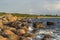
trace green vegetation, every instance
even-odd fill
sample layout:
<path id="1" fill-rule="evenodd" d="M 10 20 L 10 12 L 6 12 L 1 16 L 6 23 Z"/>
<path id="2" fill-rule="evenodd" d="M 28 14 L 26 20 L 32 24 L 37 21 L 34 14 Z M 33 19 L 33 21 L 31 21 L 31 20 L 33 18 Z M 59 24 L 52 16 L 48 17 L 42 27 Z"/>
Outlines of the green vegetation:
<path id="1" fill-rule="evenodd" d="M 22 14 L 14 13 L 16 14 L 12 13 L 13 16 L 17 16 L 26 17 L 37 17 L 39 15 L 32 15 L 26 14 Z"/>
<path id="2" fill-rule="evenodd" d="M 30 18 L 34 17 L 32 18 L 43 17 L 60 17 L 59 15 L 32 15 L 28 14 L 16 13 L 11 13 L 13 16 L 24 17 Z M 7 14 L 7 13 L 3 12 L 0 12 L 0 16 Z M 9 13 L 8 13 L 8 14 L 9 14 Z"/>
<path id="3" fill-rule="evenodd" d="M 0 12 L 0 16 L 5 15 L 7 13 L 3 12 Z"/>

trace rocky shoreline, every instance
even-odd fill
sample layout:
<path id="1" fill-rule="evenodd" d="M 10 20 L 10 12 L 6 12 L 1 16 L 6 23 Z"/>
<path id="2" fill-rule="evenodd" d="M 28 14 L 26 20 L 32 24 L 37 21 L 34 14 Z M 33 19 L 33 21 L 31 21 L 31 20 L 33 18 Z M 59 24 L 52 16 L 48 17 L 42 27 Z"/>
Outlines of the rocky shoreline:
<path id="1" fill-rule="evenodd" d="M 33 27 L 29 27 L 28 24 L 32 22 L 28 20 L 30 20 L 32 19 L 27 20 L 29 19 L 25 18 L 21 18 L 16 16 L 14 16 L 10 14 L 5 14 L 7 15 L 2 15 L 4 16 L 0 17 L 0 39 L 3 40 L 33 40 L 34 37 L 35 39 L 36 34 L 35 36 L 35 31 L 36 33 L 37 29 L 46 28 L 46 26 L 41 22 L 35 22 L 33 23 Z M 48 40 L 48 38 L 52 37 L 49 35 L 45 35 L 43 39 L 40 40 Z"/>

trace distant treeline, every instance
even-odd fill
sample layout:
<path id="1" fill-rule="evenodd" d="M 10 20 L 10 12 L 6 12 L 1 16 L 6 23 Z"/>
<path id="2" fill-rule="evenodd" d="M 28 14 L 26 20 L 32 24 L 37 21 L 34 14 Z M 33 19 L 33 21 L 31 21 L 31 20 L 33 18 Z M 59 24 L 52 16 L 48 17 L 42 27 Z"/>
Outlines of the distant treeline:
<path id="1" fill-rule="evenodd" d="M 60 17 L 60 15 L 55 14 L 57 15 L 49 15 L 45 14 L 47 15 L 39 15 L 42 16 L 54 17 Z"/>
<path id="2" fill-rule="evenodd" d="M 24 17 L 37 17 L 42 16 L 45 17 L 43 16 L 54 17 L 60 17 L 59 15 L 32 15 L 28 14 L 16 13 L 9 13 L 11 14 L 14 16 L 18 16 L 19 18 L 19 16 Z M 0 16 L 7 14 L 8 14 L 8 13 L 2 12 L 0 12 Z"/>

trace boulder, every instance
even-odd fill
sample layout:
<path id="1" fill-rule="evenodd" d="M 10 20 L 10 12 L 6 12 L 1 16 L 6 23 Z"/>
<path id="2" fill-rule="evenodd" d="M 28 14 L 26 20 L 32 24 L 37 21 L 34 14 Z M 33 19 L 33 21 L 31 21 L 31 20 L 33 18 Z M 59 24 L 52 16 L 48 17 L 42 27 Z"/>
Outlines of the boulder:
<path id="1" fill-rule="evenodd" d="M 9 40 L 19 40 L 19 36 L 14 34 L 10 35 L 9 36 Z"/>
<path id="2" fill-rule="evenodd" d="M 7 40 L 9 39 L 2 37 L 4 36 L 0 36 L 0 40 Z"/>
<path id="3" fill-rule="evenodd" d="M 34 38 L 35 36 L 35 34 L 33 33 L 28 33 L 24 35 L 27 37 Z"/>
<path id="4" fill-rule="evenodd" d="M 20 39 L 18 40 L 30 40 L 26 37 L 20 37 Z"/>
<path id="5" fill-rule="evenodd" d="M 55 25 L 55 22 L 47 22 L 48 27 L 49 26 L 51 26 Z"/>
<path id="6" fill-rule="evenodd" d="M 39 28 L 45 28 L 45 25 L 41 22 L 37 23 L 36 22 L 36 27 Z"/>
<path id="7" fill-rule="evenodd" d="M 44 35 L 44 36 L 42 40 L 49 40 L 50 38 L 54 38 L 54 37 L 48 34 Z"/>
<path id="8" fill-rule="evenodd" d="M 3 34 L 8 35 L 15 34 L 11 31 L 9 30 L 5 30 L 4 29 Z"/>
<path id="9" fill-rule="evenodd" d="M 0 22 L 0 26 L 3 26 L 3 23 L 1 19 Z"/>
<path id="10" fill-rule="evenodd" d="M 17 19 L 16 15 L 15 17 L 12 17 L 8 20 L 11 22 L 18 20 Z"/>
<path id="11" fill-rule="evenodd" d="M 3 19 L 5 23 L 6 22 L 12 22 L 17 20 L 17 17 L 10 14 L 6 14 Z"/>
<path id="12" fill-rule="evenodd" d="M 17 32 L 18 35 L 22 35 L 26 34 L 26 33 L 25 29 L 18 29 Z"/>

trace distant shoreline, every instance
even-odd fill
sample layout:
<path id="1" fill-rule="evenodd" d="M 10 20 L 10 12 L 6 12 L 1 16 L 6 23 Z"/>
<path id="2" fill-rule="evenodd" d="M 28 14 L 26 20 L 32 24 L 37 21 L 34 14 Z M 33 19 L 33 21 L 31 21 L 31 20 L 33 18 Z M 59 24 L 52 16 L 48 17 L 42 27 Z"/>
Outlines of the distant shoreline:
<path id="1" fill-rule="evenodd" d="M 60 17 L 56 16 L 57 17 L 52 17 L 44 16 L 46 17 L 41 16 L 43 17 L 37 17 L 40 18 L 60 18 Z"/>
<path id="2" fill-rule="evenodd" d="M 11 15 L 16 16 L 22 18 L 60 18 L 60 15 L 35 15 L 25 14 L 13 13 L 8 13 L 0 12 L 0 16 L 2 16 L 6 14 L 13 14 Z"/>

